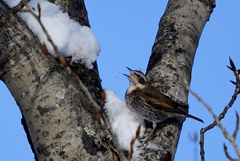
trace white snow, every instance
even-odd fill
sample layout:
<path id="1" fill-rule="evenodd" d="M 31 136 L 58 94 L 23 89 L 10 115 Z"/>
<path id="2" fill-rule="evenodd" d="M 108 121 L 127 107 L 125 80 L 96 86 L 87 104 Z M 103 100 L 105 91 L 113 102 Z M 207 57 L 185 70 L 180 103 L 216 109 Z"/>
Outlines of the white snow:
<path id="1" fill-rule="evenodd" d="M 13 7 L 17 5 L 21 0 L 3 0 L 8 6 L 12 8 Z"/>
<path id="2" fill-rule="evenodd" d="M 144 129 L 143 123 L 143 119 L 140 118 L 128 109 L 126 103 L 120 100 L 112 90 L 108 89 L 105 90 L 106 94 L 106 102 L 104 108 L 110 120 L 111 126 L 111 127 L 116 134 L 118 140 L 121 147 L 126 150 L 130 150 L 130 144 L 131 140 L 135 137 L 136 131 L 140 123 L 142 123 L 140 136 L 142 136 Z M 133 144 L 136 145 L 136 144 L 137 143 Z"/>
<path id="3" fill-rule="evenodd" d="M 53 41 L 57 46 L 60 53 L 65 57 L 72 56 L 72 63 L 80 62 L 90 69 L 94 68 L 93 67 L 92 63 L 96 61 L 100 51 L 100 46 L 98 41 L 89 27 L 80 25 L 73 20 L 71 20 L 67 13 L 63 13 L 60 9 L 60 6 L 56 5 L 45 0 L 31 0 L 28 4 L 33 10 L 38 15 L 37 8 L 37 3 L 39 3 L 41 7 L 41 19 L 44 25 L 47 30 Z M 54 56 L 55 56 L 53 48 L 48 41 L 39 24 L 33 16 L 29 13 L 19 13 L 19 16 L 27 23 L 29 27 L 38 37 L 40 41 L 45 43 L 47 47 L 49 52 Z M 11 7 L 12 7 L 18 4 L 19 0 L 3 0 Z"/>

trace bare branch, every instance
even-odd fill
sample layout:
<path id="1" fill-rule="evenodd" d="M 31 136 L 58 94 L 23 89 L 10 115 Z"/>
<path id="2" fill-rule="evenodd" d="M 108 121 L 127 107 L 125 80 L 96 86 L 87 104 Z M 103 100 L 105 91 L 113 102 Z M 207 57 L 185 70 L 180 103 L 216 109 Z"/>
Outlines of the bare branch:
<path id="1" fill-rule="evenodd" d="M 236 138 L 239 128 L 239 116 L 237 112 L 238 111 L 235 111 L 236 115 L 236 126 L 234 132 L 232 136 L 234 139 L 235 141 L 236 139 Z"/>
<path id="2" fill-rule="evenodd" d="M 25 6 L 24 2 L 22 1 L 20 1 L 17 5 L 13 7 L 13 11 L 14 10 L 17 12 Z M 31 0 L 25 0 L 26 4 L 27 3 Z"/>
<path id="3" fill-rule="evenodd" d="M 21 10 L 21 12 L 27 12 L 31 13 L 36 20 L 37 20 L 41 27 L 43 31 L 47 38 L 47 39 L 52 46 L 55 52 L 55 53 L 59 59 L 60 60 L 61 58 L 64 59 L 63 57 L 58 50 L 57 47 L 53 41 L 47 30 L 43 24 L 41 20 L 41 8 L 39 2 L 38 5 L 38 15 L 34 13 L 30 7 L 25 0 L 23 0 L 23 2 L 25 5 L 27 9 Z"/>
<path id="4" fill-rule="evenodd" d="M 179 72 L 180 77 L 185 85 L 185 88 L 200 102 L 206 107 L 213 117 L 214 118 L 214 122 L 208 126 L 200 130 L 200 143 L 199 141 L 200 146 L 200 150 L 201 160 L 204 161 L 205 161 L 205 158 L 204 153 L 205 155 L 204 148 L 204 133 L 217 125 L 222 131 L 225 137 L 226 138 L 230 141 L 234 148 L 234 149 L 240 159 L 240 152 L 235 141 L 235 138 L 231 137 L 226 130 L 222 125 L 220 122 L 221 119 L 224 118 L 225 114 L 226 114 L 228 109 L 232 106 L 236 99 L 238 94 L 239 94 L 239 71 L 237 70 L 235 65 L 231 58 L 229 56 L 230 66 L 226 66 L 231 70 L 232 70 L 236 78 L 236 88 L 231 100 L 228 105 L 224 108 L 223 112 L 217 117 L 210 106 L 190 88 L 186 78 L 180 74 L 181 72 L 181 71 L 178 65 L 176 67 L 178 74 Z M 176 64 L 178 64 L 175 55 L 173 60 L 174 60 Z M 172 44 L 173 50 L 175 46 L 172 42 L 171 46 Z M 176 50 L 174 50 L 173 52 L 177 57 L 176 53 Z"/>
<path id="5" fill-rule="evenodd" d="M 130 145 L 130 153 L 128 159 L 128 161 L 131 161 L 133 152 L 135 152 L 133 150 L 133 146 L 136 140 L 139 136 L 140 135 L 141 123 L 140 123 L 137 129 L 135 136 L 136 137 L 132 139 Z"/>
<path id="6" fill-rule="evenodd" d="M 222 113 L 221 112 L 217 119 L 216 120 L 216 115 L 215 115 L 213 123 L 206 127 L 201 129 L 200 134 L 200 143 L 199 141 L 200 146 L 200 150 L 201 160 L 204 161 L 205 161 L 205 158 L 204 153 L 205 155 L 204 148 L 204 133 L 213 128 L 217 125 L 219 126 L 222 131 L 224 135 L 232 144 L 239 158 L 240 158 L 240 153 L 238 147 L 237 149 L 237 145 L 235 142 L 235 138 L 234 136 L 235 132 L 234 133 L 232 138 L 226 131 L 224 127 L 220 124 L 220 120 L 224 118 L 229 108 L 232 107 L 232 106 L 236 99 L 238 94 L 239 94 L 240 89 L 239 88 L 239 82 L 240 84 L 239 77 L 239 72 L 236 68 L 231 58 L 229 58 L 231 67 L 227 66 L 234 74 L 236 78 L 236 83 L 232 81 L 231 82 L 236 85 L 234 93 L 232 97 L 232 98 L 228 104 L 224 109 Z M 238 124 L 240 123 L 237 123 L 235 131 L 236 131 L 238 130 Z M 209 110 L 209 106 L 204 106 L 207 107 Z M 195 95 L 194 96 L 199 100 Z M 204 104 L 203 101 L 202 103 Z"/>
<path id="7" fill-rule="evenodd" d="M 232 60 L 229 56 L 230 66 L 227 66 L 230 70 L 232 70 L 233 72 L 236 71 L 236 67 Z M 231 66 L 231 67 L 230 67 Z"/>
<path id="8" fill-rule="evenodd" d="M 233 159 L 228 153 L 227 150 L 227 146 L 225 144 L 225 142 L 223 146 L 224 146 L 224 151 L 227 158 L 231 161 L 239 161 L 237 159 Z"/>

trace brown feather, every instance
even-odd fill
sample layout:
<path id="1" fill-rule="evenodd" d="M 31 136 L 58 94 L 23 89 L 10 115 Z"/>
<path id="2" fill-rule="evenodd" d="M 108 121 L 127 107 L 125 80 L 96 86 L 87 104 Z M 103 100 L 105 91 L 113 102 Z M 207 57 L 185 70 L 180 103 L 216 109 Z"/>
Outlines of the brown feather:
<path id="1" fill-rule="evenodd" d="M 165 95 L 159 92 L 154 88 L 149 85 L 145 88 L 140 90 L 142 91 L 141 92 L 137 92 L 138 95 L 145 100 L 145 102 L 151 105 L 155 108 L 157 109 L 161 109 L 166 111 L 171 112 L 182 114 L 184 115 L 188 113 L 179 108 L 181 107 L 186 108 L 187 108 L 187 105 L 182 105 L 172 100 L 172 99 Z"/>
<path id="2" fill-rule="evenodd" d="M 151 85 L 147 85 L 146 87 L 142 89 L 137 91 L 137 95 L 143 99 L 145 100 L 145 102 L 149 104 L 153 107 L 157 109 L 161 109 L 168 112 L 176 113 L 186 116 L 184 117 L 189 117 L 193 119 L 197 120 L 201 122 L 203 122 L 204 121 L 196 117 L 189 114 L 181 109 L 182 108 L 188 108 L 188 105 L 184 105 L 176 102 L 172 100 L 172 99 L 165 95 L 159 92 L 153 87 Z"/>

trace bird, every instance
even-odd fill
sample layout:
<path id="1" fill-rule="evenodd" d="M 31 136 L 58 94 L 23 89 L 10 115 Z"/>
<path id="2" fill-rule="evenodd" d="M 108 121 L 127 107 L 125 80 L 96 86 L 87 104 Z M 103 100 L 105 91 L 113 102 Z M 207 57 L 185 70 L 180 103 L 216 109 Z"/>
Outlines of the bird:
<path id="1" fill-rule="evenodd" d="M 185 117 L 194 119 L 203 123 L 203 120 L 199 118 L 189 114 L 182 109 L 188 109 L 188 105 L 176 102 L 169 97 L 160 92 L 154 87 L 150 84 L 146 77 L 141 71 L 135 70 L 131 70 L 131 69 L 127 67 L 130 73 L 130 75 L 124 74 L 128 79 L 130 82 L 130 84 L 125 94 L 125 100 L 127 105 L 130 110 L 141 118 L 151 122 L 153 123 L 153 130 L 150 135 L 154 132 L 157 123 L 163 122 L 165 120 L 169 118 L 176 117 Z"/>

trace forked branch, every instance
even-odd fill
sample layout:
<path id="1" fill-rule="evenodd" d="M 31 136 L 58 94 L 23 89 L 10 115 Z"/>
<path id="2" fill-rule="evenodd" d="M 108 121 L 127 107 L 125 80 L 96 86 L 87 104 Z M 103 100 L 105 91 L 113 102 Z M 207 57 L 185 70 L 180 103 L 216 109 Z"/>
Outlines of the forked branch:
<path id="1" fill-rule="evenodd" d="M 228 110 L 234 103 L 240 90 L 239 85 L 240 82 L 239 77 L 239 70 L 237 70 L 231 58 L 229 58 L 230 64 L 230 66 L 227 66 L 234 74 L 237 82 L 231 81 L 235 86 L 235 90 L 233 95 L 227 106 L 224 109 L 217 118 L 216 116 L 213 112 L 210 106 L 207 105 L 201 98 L 197 96 L 197 94 L 191 91 L 190 91 L 198 100 L 204 104 L 204 105 L 210 112 L 214 118 L 214 122 L 208 126 L 204 128 L 201 129 L 200 134 L 200 140 L 199 145 L 200 143 L 200 149 L 201 161 L 205 161 L 204 141 L 204 134 L 209 130 L 213 128 L 217 125 L 222 131 L 226 139 L 227 138 L 229 140 L 238 156 L 239 159 L 240 157 L 240 152 L 235 141 L 236 136 L 238 131 L 239 121 L 238 115 L 236 112 L 237 117 L 237 121 L 235 130 L 232 137 L 229 134 L 219 121 L 224 118 Z M 226 156 L 228 157 L 229 156 L 226 150 L 226 148 L 224 148 Z"/>
<path id="2" fill-rule="evenodd" d="M 109 121 L 105 113 L 102 109 L 102 107 L 97 104 L 94 99 L 92 95 L 89 91 L 88 89 L 82 82 L 77 75 L 73 72 L 72 71 L 63 57 L 58 50 L 57 46 L 56 46 L 48 32 L 44 26 L 41 20 L 41 7 L 39 3 L 38 4 L 37 8 L 38 10 L 38 15 L 34 13 L 30 7 L 27 3 L 27 1 L 23 1 L 23 2 L 26 7 L 26 9 L 19 9 L 15 8 L 16 11 L 21 12 L 27 12 L 33 15 L 33 17 L 37 20 L 41 27 L 48 40 L 52 46 L 56 55 L 57 55 L 57 61 L 53 61 L 56 59 L 55 58 L 54 59 L 50 53 L 49 55 L 47 48 L 45 44 L 43 44 L 43 53 L 50 61 L 51 59 L 54 63 L 59 62 L 59 64 L 63 66 L 65 70 L 77 83 L 88 99 L 90 104 L 94 107 L 97 112 L 97 115 L 100 114 L 100 116 L 103 120 L 104 123 L 107 128 L 106 129 L 111 135 L 117 151 L 121 160 L 121 161 L 125 161 L 126 159 L 116 137 L 116 136 L 113 130 L 111 129 Z M 98 120 L 97 120 L 98 122 L 100 121 Z"/>

